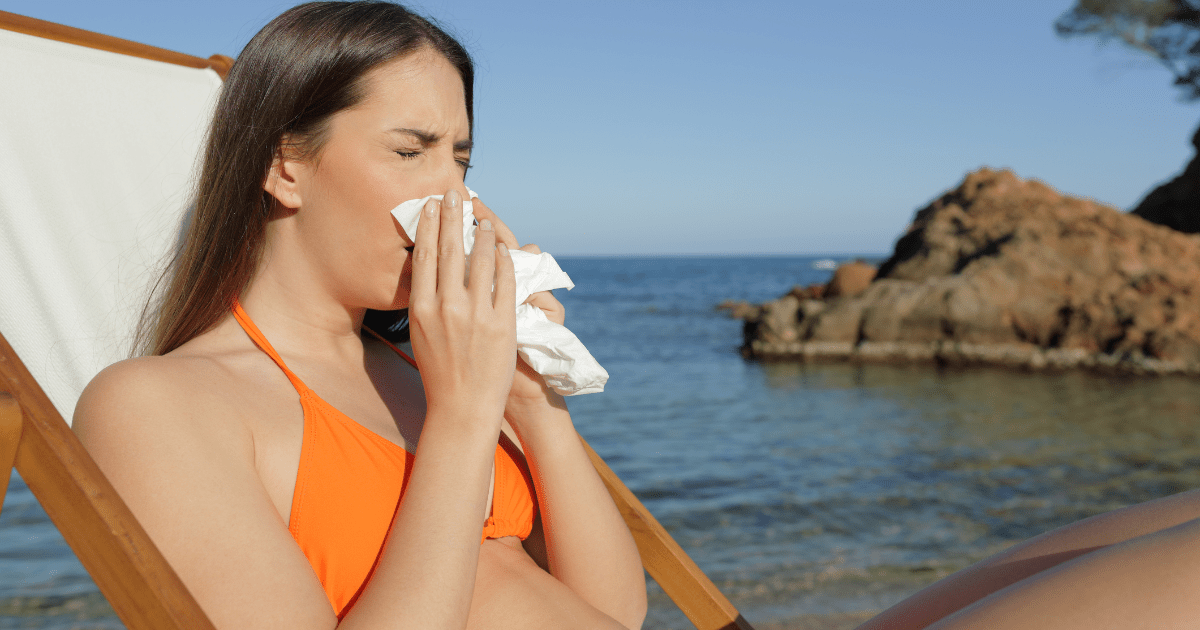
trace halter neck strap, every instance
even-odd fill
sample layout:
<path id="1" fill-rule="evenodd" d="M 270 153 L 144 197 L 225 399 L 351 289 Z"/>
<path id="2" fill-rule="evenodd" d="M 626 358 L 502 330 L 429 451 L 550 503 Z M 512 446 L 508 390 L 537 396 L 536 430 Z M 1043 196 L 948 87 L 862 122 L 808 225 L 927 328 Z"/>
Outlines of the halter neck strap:
<path id="1" fill-rule="evenodd" d="M 274 349 L 266 338 L 253 322 L 236 299 L 231 310 L 233 315 L 239 324 L 255 344 L 274 361 L 285 374 L 296 390 L 301 394 L 310 390 L 286 365 L 280 356 Z"/>

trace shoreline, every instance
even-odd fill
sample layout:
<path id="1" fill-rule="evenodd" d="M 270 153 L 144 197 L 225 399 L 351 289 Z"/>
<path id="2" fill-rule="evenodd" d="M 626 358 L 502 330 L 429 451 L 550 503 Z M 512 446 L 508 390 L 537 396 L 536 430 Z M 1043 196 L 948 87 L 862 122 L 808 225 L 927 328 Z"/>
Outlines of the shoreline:
<path id="1" fill-rule="evenodd" d="M 850 342 L 824 341 L 767 341 L 755 339 L 742 347 L 743 357 L 763 361 L 842 362 L 866 363 L 933 364 L 941 366 L 991 366 L 1031 371 L 1083 369 L 1107 374 L 1164 376 L 1169 375 L 1200 376 L 1200 365 L 1183 361 L 1169 361 L 1138 354 L 1115 354 L 1093 353 L 1077 348 L 1045 348 L 1032 344 L 978 344 L 948 340 L 924 342 L 872 341 Z"/>

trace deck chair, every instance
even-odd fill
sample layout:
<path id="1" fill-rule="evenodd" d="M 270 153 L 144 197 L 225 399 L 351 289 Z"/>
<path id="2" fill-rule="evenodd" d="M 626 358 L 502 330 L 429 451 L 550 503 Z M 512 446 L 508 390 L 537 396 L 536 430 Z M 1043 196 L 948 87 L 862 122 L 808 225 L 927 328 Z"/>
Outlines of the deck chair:
<path id="1" fill-rule="evenodd" d="M 211 623 L 67 425 L 82 387 L 104 366 L 123 357 L 153 273 L 176 237 L 207 119 L 233 59 L 218 55 L 204 59 L 0 11 L 0 158 L 0 506 L 14 466 L 126 626 L 132 629 L 212 629 Z M 585 442 L 586 449 L 635 537 L 646 570 L 700 630 L 752 630 L 750 626 L 625 485 Z"/>

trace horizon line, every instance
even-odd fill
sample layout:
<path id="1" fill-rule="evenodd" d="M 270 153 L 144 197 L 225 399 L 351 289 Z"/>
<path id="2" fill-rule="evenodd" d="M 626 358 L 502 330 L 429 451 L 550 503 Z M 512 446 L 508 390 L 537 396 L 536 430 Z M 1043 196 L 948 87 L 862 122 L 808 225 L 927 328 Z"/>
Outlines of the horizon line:
<path id="1" fill-rule="evenodd" d="M 843 259 L 866 258 L 880 258 L 885 259 L 891 256 L 891 253 L 852 252 L 830 252 L 808 253 L 778 252 L 746 253 L 724 252 L 683 252 L 681 253 L 575 253 L 553 254 L 555 258 L 667 258 L 671 257 L 686 258 L 700 258 L 704 257 L 715 258 L 820 258 Z"/>

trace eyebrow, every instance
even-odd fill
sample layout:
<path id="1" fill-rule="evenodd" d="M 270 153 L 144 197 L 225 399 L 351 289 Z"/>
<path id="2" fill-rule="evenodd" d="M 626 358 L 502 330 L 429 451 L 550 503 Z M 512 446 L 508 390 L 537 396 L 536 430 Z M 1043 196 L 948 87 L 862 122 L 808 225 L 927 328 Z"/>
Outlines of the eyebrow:
<path id="1" fill-rule="evenodd" d="M 412 136 L 419 140 L 423 145 L 431 145 L 435 144 L 441 140 L 442 136 L 431 132 L 417 129 L 405 128 L 394 128 L 391 132 L 404 134 Z M 457 152 L 466 151 L 470 151 L 473 147 L 473 141 L 468 139 L 454 143 L 453 150 Z"/>

